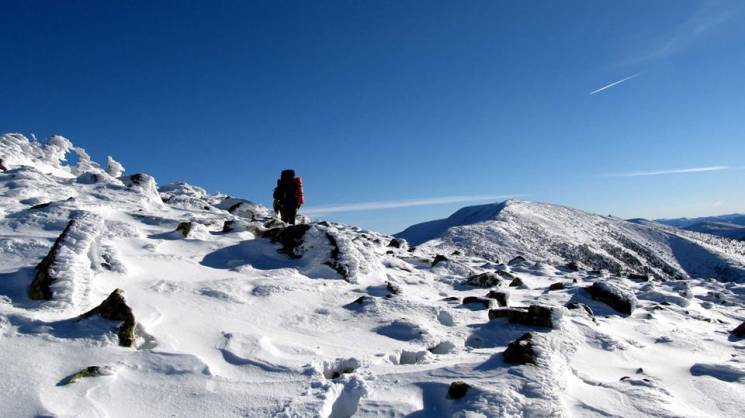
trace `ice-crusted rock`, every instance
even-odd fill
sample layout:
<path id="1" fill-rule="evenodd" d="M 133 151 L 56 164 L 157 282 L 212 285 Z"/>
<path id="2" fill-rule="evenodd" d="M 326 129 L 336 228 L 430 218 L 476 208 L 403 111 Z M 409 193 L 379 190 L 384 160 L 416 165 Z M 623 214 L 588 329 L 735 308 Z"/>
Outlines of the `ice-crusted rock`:
<path id="1" fill-rule="evenodd" d="M 538 305 L 532 305 L 527 308 L 502 308 L 490 310 L 488 314 L 490 320 L 501 318 L 507 318 L 512 323 L 518 323 L 524 325 L 557 328 L 561 315 L 557 308 Z"/>
<path id="2" fill-rule="evenodd" d="M 133 347 L 135 340 L 135 331 L 136 321 L 133 313 L 130 307 L 128 306 L 124 297 L 124 291 L 120 289 L 116 289 L 98 306 L 79 316 L 77 319 L 81 320 L 89 318 L 93 316 L 99 316 L 108 320 L 121 322 L 117 332 L 120 346 L 129 347 Z"/>
<path id="3" fill-rule="evenodd" d="M 534 333 L 527 333 L 510 343 L 503 353 L 504 360 L 508 363 L 520 365 L 529 364 L 537 365 L 537 354 L 533 347 L 533 343 Z"/>
<path id="4" fill-rule="evenodd" d="M 206 226 L 198 222 L 192 221 L 187 222 L 182 222 L 177 225 L 176 231 L 181 234 L 184 238 L 191 239 L 197 239 L 201 240 L 208 239 L 210 235 L 209 231 Z"/>
<path id="5" fill-rule="evenodd" d="M 65 229 L 55 241 L 47 256 L 36 266 L 36 273 L 29 290 L 29 295 L 32 299 L 43 300 L 56 300 L 64 305 L 73 304 L 81 297 L 84 289 L 91 277 L 90 266 L 91 262 L 88 255 L 91 247 L 100 235 L 103 227 L 103 219 L 99 216 L 89 212 L 79 212 L 67 225 Z"/>
<path id="6" fill-rule="evenodd" d="M 0 158 L 0 172 L 3 172 L 8 170 L 8 168 L 6 167 L 2 158 Z"/>
<path id="7" fill-rule="evenodd" d="M 106 171 L 110 176 L 115 177 L 120 177 L 125 171 L 124 166 L 115 160 L 111 156 L 107 156 L 107 162 Z"/>
<path id="8" fill-rule="evenodd" d="M 143 173 L 138 173 L 127 176 L 123 176 L 119 178 L 127 188 L 140 194 L 144 197 L 146 202 L 160 206 L 163 204 L 155 179 L 151 176 Z"/>
<path id="9" fill-rule="evenodd" d="M 610 306 L 618 312 L 630 315 L 636 307 L 637 303 L 637 299 L 633 292 L 623 286 L 604 280 L 597 280 L 590 286 L 586 288 L 592 297 L 594 299 L 604 303 Z"/>
<path id="10" fill-rule="evenodd" d="M 361 361 L 359 359 L 351 357 L 352 358 L 344 358 L 336 359 L 333 361 L 326 361 L 321 364 L 321 371 L 324 377 L 331 380 L 339 378 L 344 374 L 348 374 L 352 373 L 362 365 Z"/>
<path id="11" fill-rule="evenodd" d="M 465 284 L 470 286 L 488 288 L 501 286 L 501 281 L 499 277 L 496 273 L 488 272 L 484 272 L 467 278 L 464 283 Z"/>
<path id="12" fill-rule="evenodd" d="M 264 219 L 272 216 L 270 209 L 258 204 L 248 201 L 240 201 L 227 208 L 228 212 L 234 215 L 251 220 Z"/>
<path id="13" fill-rule="evenodd" d="M 255 228 L 254 224 L 242 219 L 230 219 L 225 221 L 223 225 L 222 232 L 226 233 L 241 232 L 245 231 L 258 232 L 258 228 Z"/>

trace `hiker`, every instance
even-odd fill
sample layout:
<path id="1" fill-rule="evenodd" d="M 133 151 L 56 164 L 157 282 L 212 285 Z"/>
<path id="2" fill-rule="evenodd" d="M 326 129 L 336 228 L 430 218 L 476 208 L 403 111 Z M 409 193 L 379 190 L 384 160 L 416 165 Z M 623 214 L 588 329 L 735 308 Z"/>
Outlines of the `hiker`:
<path id="1" fill-rule="evenodd" d="M 304 202 L 304 197 L 301 178 L 295 176 L 294 170 L 290 169 L 286 169 L 281 172 L 281 176 L 277 181 L 277 186 L 274 190 L 273 196 L 274 200 L 274 211 L 280 213 L 282 221 L 294 225 L 296 220 L 297 211 Z"/>

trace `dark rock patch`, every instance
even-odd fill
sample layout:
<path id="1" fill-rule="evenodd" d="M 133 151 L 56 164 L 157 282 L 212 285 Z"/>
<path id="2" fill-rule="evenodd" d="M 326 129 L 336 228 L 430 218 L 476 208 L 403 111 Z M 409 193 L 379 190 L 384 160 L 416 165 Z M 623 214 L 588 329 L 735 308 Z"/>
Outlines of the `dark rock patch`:
<path id="1" fill-rule="evenodd" d="M 8 170 L 8 169 L 5 165 L 3 159 L 0 159 L 0 172 L 3 172 Z"/>
<path id="2" fill-rule="evenodd" d="M 468 296 L 463 299 L 463 305 L 471 305 L 482 306 L 482 309 L 486 309 L 490 308 L 492 303 L 492 299 L 482 297 L 474 296 Z"/>
<path id="3" fill-rule="evenodd" d="M 456 400 L 465 397 L 470 387 L 471 386 L 462 381 L 455 381 L 450 384 L 448 391 L 448 395 L 447 393 L 448 398 Z"/>
<path id="4" fill-rule="evenodd" d="M 519 255 L 515 257 L 508 262 L 508 265 L 516 265 L 525 263 L 528 261 L 522 256 Z"/>
<path id="5" fill-rule="evenodd" d="M 131 309 L 127 304 L 124 298 L 124 291 L 120 289 L 116 289 L 99 305 L 91 310 L 81 315 L 76 319 L 81 320 L 97 315 L 105 319 L 116 321 L 121 321 L 122 323 L 118 330 L 119 346 L 130 347 L 134 346 L 136 320 Z"/>
<path id="6" fill-rule="evenodd" d="M 51 300 L 52 296 L 50 285 L 58 278 L 54 277 L 54 273 L 51 268 L 54 263 L 63 242 L 77 221 L 71 220 L 60 235 L 55 241 L 49 252 L 36 267 L 36 273 L 29 289 L 29 298 L 36 300 Z"/>
<path id="7" fill-rule="evenodd" d="M 279 252 L 286 254 L 291 258 L 298 259 L 302 257 L 300 249 L 302 245 L 305 233 L 310 229 L 310 226 L 306 224 L 300 224 L 284 227 L 268 229 L 262 233 L 262 237 L 270 239 L 274 243 L 280 243 L 282 247 Z M 338 247 L 334 245 L 334 247 L 338 253 Z"/>
<path id="8" fill-rule="evenodd" d="M 468 277 L 464 283 L 465 284 L 470 286 L 487 288 L 501 286 L 501 282 L 497 274 L 490 272 L 486 272 Z"/>
<path id="9" fill-rule="evenodd" d="M 576 261 L 572 261 L 568 263 L 563 267 L 566 269 L 573 272 L 577 272 L 581 269 L 580 268 Z"/>
<path id="10" fill-rule="evenodd" d="M 51 205 L 54 202 L 47 202 L 39 204 L 38 204 L 31 207 L 30 210 L 36 210 L 43 209 Z"/>
<path id="11" fill-rule="evenodd" d="M 535 326 L 555 328 L 553 320 L 553 308 L 537 305 L 532 305 L 527 308 L 507 308 L 493 309 L 489 311 L 488 316 L 490 320 L 501 318 L 507 318 L 510 323 L 516 323 L 529 326 Z"/>
<path id="12" fill-rule="evenodd" d="M 179 223 L 176 229 L 177 232 L 181 233 L 184 237 L 188 237 L 192 229 L 192 222 L 182 222 L 180 223 Z"/>
<path id="13" fill-rule="evenodd" d="M 388 245 L 388 247 L 399 248 L 399 249 L 403 248 L 407 245 L 405 240 L 400 238 L 393 238 Z"/>
<path id="14" fill-rule="evenodd" d="M 522 365 L 529 364 L 537 365 L 537 355 L 533 347 L 533 333 L 526 333 L 516 340 L 510 343 L 503 353 L 503 357 L 506 363 Z"/>
<path id="15" fill-rule="evenodd" d="M 745 322 L 744 322 L 740 324 L 740 325 L 730 332 L 733 336 L 740 338 L 745 338 Z"/>
<path id="16" fill-rule="evenodd" d="M 500 291 L 490 291 L 486 296 L 487 298 L 494 299 L 497 301 L 498 305 L 502 307 L 506 307 L 508 304 L 508 293 Z"/>
<path id="17" fill-rule="evenodd" d="M 628 274 L 628 279 L 633 281 L 636 282 L 647 282 L 651 280 L 649 275 L 643 274 Z"/>
<path id="18" fill-rule="evenodd" d="M 387 283 L 386 281 L 386 287 L 390 294 L 394 295 L 398 295 L 402 293 L 402 291 L 401 287 L 396 284 L 392 282 L 388 281 Z"/>
<path id="19" fill-rule="evenodd" d="M 565 284 L 561 282 L 557 282 L 552 284 L 548 287 L 549 292 L 550 291 L 562 290 L 566 288 Z"/>
<path id="20" fill-rule="evenodd" d="M 515 277 L 511 282 L 509 285 L 509 287 L 523 287 L 525 286 L 523 282 L 519 277 Z"/>
<path id="21" fill-rule="evenodd" d="M 462 255 L 461 251 L 457 250 L 456 250 L 451 253 L 452 256 L 458 256 Z"/>
<path id="22" fill-rule="evenodd" d="M 433 267 L 442 262 L 445 262 L 450 260 L 445 256 L 440 254 L 437 254 L 431 264 L 432 268 Z"/>

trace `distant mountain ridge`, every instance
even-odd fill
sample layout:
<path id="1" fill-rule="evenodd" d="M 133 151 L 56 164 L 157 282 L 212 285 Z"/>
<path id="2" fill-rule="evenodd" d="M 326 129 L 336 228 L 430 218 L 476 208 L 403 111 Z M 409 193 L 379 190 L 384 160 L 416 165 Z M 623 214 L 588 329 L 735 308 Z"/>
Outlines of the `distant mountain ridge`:
<path id="1" fill-rule="evenodd" d="M 714 235 L 722 237 L 740 240 L 745 240 L 745 214 L 730 214 L 726 215 L 712 216 L 707 217 L 687 218 L 661 219 L 654 221 L 663 224 L 673 226 L 686 230 Z"/>
<path id="2" fill-rule="evenodd" d="M 594 214 L 558 205 L 512 200 L 504 202 L 463 208 L 447 218 L 414 225 L 395 235 L 408 240 L 413 245 L 420 245 L 446 254 L 456 250 L 468 254 L 498 261 L 506 261 L 519 255 L 533 261 L 555 264 L 575 262 L 588 269 L 604 269 L 616 274 L 646 274 L 661 278 L 692 277 L 714 277 L 724 280 L 745 280 L 745 244 L 693 231 L 687 231 L 650 221 L 627 221 L 619 218 Z"/>

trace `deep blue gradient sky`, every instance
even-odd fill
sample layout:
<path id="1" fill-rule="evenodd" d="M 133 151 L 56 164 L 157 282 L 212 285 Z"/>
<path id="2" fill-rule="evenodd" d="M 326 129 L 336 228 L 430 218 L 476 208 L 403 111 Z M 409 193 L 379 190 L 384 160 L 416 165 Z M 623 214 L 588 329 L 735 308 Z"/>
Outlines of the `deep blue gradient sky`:
<path id="1" fill-rule="evenodd" d="M 745 3 L 738 1 L 451 1 L 212 1 L 208 2 L 92 1 L 0 1 L 0 132 L 34 133 L 40 138 L 61 133 L 102 162 L 109 153 L 131 172 L 146 171 L 162 183 L 180 180 L 269 204 L 274 180 L 282 168 L 294 167 L 306 182 L 307 207 L 454 196 L 521 194 L 532 200 L 547 201 L 625 217 L 667 217 L 745 211 Z M 326 217 L 394 233 L 409 224 L 446 215 L 469 202 L 335 213 Z M 626 174 L 720 166 L 720 170 L 639 176 Z M 637 73 L 634 78 L 592 95 L 593 91 Z"/>

